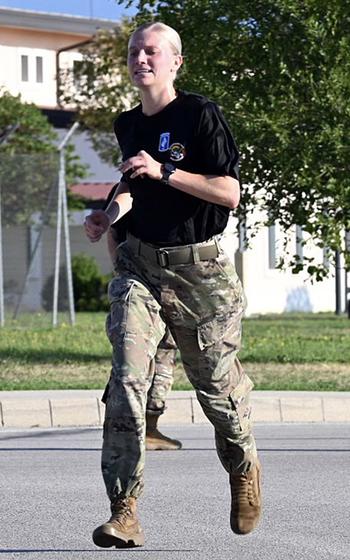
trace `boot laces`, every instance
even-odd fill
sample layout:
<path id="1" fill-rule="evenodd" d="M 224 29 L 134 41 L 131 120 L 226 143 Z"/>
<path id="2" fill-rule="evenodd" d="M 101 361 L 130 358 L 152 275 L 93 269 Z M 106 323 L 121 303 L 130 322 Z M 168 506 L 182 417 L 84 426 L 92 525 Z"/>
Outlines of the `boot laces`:
<path id="1" fill-rule="evenodd" d="M 132 517 L 132 511 L 130 505 L 130 503 L 128 499 L 122 499 L 124 500 L 119 500 L 113 504 L 112 509 L 112 516 L 111 520 L 122 522 L 125 521 L 128 517 Z"/>
<path id="2" fill-rule="evenodd" d="M 246 474 L 248 473 L 243 473 L 241 474 L 231 475 L 231 489 L 233 501 L 235 504 L 246 502 L 253 506 L 256 505 L 256 494 L 254 488 L 253 479 Z"/>

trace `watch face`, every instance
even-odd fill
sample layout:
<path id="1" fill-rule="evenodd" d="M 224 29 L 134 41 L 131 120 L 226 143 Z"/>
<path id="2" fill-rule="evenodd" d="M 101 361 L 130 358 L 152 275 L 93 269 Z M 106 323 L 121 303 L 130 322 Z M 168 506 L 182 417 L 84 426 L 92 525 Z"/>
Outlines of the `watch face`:
<path id="1" fill-rule="evenodd" d="M 169 173 L 171 173 L 175 171 L 175 167 L 172 163 L 166 162 L 164 165 L 164 170 Z"/>
<path id="2" fill-rule="evenodd" d="M 172 173 L 176 170 L 176 168 L 172 163 L 168 162 L 165 162 L 162 167 L 163 171 L 163 175 L 161 181 L 164 183 L 168 183 L 169 178 Z"/>

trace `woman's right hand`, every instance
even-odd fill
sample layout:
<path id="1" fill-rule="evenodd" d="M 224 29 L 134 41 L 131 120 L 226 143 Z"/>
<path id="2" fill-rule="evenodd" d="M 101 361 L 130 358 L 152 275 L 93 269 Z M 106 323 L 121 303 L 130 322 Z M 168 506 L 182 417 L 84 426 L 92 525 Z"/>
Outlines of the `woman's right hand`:
<path id="1" fill-rule="evenodd" d="M 89 215 L 85 218 L 84 225 L 85 231 L 87 236 L 91 242 L 98 242 L 101 238 L 103 234 L 107 231 L 110 225 L 110 219 L 108 215 L 105 211 L 101 210 L 95 210 Z"/>

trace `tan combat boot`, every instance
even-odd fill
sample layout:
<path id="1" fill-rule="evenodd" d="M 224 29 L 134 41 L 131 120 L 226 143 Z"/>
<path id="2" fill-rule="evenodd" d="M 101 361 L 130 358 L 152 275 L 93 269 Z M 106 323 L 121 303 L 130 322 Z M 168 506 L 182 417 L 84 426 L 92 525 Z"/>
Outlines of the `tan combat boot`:
<path id="1" fill-rule="evenodd" d="M 230 474 L 231 495 L 232 499 L 231 506 L 231 517 L 230 519 L 232 531 L 237 534 L 246 534 L 251 532 L 258 524 L 261 512 L 261 498 L 260 481 L 261 467 L 259 461 L 250 471 L 240 474 Z"/>
<path id="2" fill-rule="evenodd" d="M 103 548 L 108 548 L 114 546 L 117 548 L 130 548 L 144 545 L 144 535 L 136 514 L 136 498 L 132 497 L 128 497 L 117 500 L 111 507 L 112 515 L 108 522 L 96 528 L 93 534 L 93 540 L 96 545 Z"/>
<path id="3" fill-rule="evenodd" d="M 159 419 L 159 415 L 157 415 L 146 413 L 146 450 L 176 450 L 181 449 L 182 445 L 180 441 L 166 437 L 157 429 L 157 424 Z"/>

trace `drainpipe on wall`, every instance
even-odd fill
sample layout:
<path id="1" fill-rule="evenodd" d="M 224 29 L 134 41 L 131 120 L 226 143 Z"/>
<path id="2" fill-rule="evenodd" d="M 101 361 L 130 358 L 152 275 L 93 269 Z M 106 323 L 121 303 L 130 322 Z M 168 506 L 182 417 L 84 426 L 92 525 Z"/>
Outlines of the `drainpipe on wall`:
<path id="1" fill-rule="evenodd" d="M 335 311 L 336 315 L 340 315 L 342 314 L 342 310 L 341 283 L 341 271 L 342 269 L 341 264 L 341 260 L 340 251 L 336 251 L 335 254 L 335 289 L 336 303 L 336 307 Z"/>
<path id="2" fill-rule="evenodd" d="M 344 274 L 345 276 L 345 312 L 347 313 L 349 320 L 350 318 L 350 287 L 348 283 L 348 275 L 350 272 L 345 266 Z M 345 249 L 348 254 L 350 254 L 350 232 L 348 229 L 345 233 Z"/>

